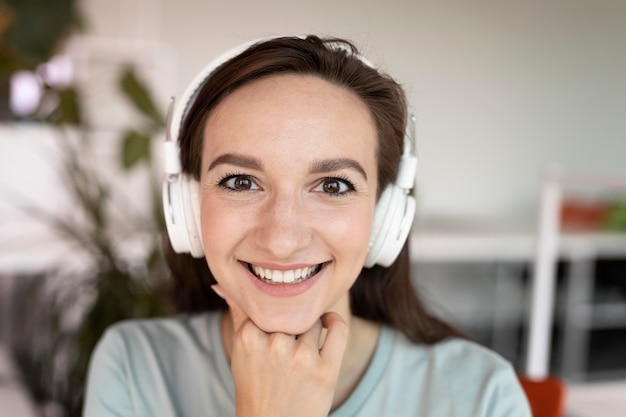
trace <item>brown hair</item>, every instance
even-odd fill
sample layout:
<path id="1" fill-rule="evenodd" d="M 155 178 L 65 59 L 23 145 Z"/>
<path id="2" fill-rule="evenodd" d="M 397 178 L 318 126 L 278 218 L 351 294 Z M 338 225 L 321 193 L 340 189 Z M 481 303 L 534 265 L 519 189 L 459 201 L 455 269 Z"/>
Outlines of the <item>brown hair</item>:
<path id="1" fill-rule="evenodd" d="M 305 38 L 287 37 L 270 39 L 253 45 L 240 54 L 217 67 L 204 82 L 185 116 L 179 137 L 182 171 L 199 181 L 200 175 L 204 125 L 209 114 L 228 94 L 247 83 L 270 75 L 287 74 L 313 75 L 354 92 L 367 105 L 375 121 L 378 139 L 377 159 L 378 171 L 377 185 L 379 195 L 386 186 L 395 179 L 402 151 L 407 117 L 407 105 L 404 91 L 393 79 L 366 64 L 359 58 L 357 50 L 352 43 L 339 39 L 321 39 L 315 36 Z M 366 319 L 390 325 L 400 330 L 414 342 L 433 343 L 458 333 L 455 329 L 428 313 L 411 283 L 408 242 L 396 261 L 388 268 L 377 266 L 362 271 L 350 291 L 350 301 L 353 314 Z M 166 237 L 164 244 L 166 258 L 173 274 L 172 298 L 177 311 L 194 312 L 210 310 L 223 310 L 228 307 L 209 287 L 216 283 L 204 259 L 195 259 L 186 254 L 175 254 Z"/>

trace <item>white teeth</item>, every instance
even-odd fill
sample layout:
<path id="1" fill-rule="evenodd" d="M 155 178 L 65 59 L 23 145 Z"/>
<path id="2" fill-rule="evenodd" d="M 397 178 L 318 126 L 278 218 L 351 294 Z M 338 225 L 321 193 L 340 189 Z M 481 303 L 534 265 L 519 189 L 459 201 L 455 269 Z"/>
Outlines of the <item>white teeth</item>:
<path id="1" fill-rule="evenodd" d="M 258 278 L 275 283 L 290 283 L 299 282 L 307 279 L 316 274 L 321 269 L 321 265 L 317 265 L 309 267 L 294 269 L 296 270 L 285 270 L 287 271 L 272 270 L 256 266 L 253 266 L 249 264 L 251 269 Z"/>
<path id="2" fill-rule="evenodd" d="M 282 271 L 272 271 L 271 280 L 274 282 L 280 282 L 278 283 L 284 282 L 284 275 Z"/>

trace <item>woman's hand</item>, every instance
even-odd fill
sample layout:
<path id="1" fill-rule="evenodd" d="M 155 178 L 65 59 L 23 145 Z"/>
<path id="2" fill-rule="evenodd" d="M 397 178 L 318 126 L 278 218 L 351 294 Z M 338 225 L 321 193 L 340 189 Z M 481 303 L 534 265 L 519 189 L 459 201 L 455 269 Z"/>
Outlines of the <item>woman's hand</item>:
<path id="1" fill-rule="evenodd" d="M 235 384 L 236 412 L 237 417 L 303 417 L 326 416 L 330 413 L 340 368 L 348 337 L 348 325 L 336 312 L 325 313 L 307 333 L 296 336 L 283 333 L 265 333 L 254 324 L 243 310 L 226 295 L 220 285 L 215 285 L 214 290 L 227 301 L 230 308 L 234 329 L 231 356 L 231 368 Z M 323 345 L 319 347 L 323 327 L 327 330 Z"/>

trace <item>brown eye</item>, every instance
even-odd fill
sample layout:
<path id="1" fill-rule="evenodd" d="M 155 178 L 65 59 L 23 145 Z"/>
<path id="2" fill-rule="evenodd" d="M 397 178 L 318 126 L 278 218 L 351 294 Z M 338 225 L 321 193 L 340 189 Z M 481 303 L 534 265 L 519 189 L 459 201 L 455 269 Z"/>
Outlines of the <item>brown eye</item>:
<path id="1" fill-rule="evenodd" d="M 234 188 L 240 190 L 247 190 L 251 189 L 252 185 L 252 181 L 249 178 L 245 177 L 238 177 L 234 179 Z"/>
<path id="2" fill-rule="evenodd" d="M 232 191 L 239 192 L 254 190 L 259 189 L 259 186 L 255 182 L 253 178 L 247 175 L 230 175 L 225 178 L 219 182 L 220 186 Z"/>
<path id="3" fill-rule="evenodd" d="M 327 180 L 322 183 L 324 193 L 336 193 L 340 192 L 340 185 L 338 181 L 336 180 Z"/>
<path id="4" fill-rule="evenodd" d="M 336 196 L 341 196 L 349 193 L 355 190 L 354 186 L 348 180 L 337 178 L 326 178 L 315 188 L 315 192 L 316 191 Z"/>

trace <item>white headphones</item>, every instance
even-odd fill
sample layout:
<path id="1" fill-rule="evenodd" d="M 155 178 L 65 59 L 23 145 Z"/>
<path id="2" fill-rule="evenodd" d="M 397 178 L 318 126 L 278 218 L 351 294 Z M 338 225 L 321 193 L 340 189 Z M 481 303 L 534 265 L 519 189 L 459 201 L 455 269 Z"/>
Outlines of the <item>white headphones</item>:
<path id="1" fill-rule="evenodd" d="M 163 183 L 163 201 L 166 226 L 172 247 L 176 253 L 189 253 L 196 258 L 204 257 L 204 251 L 200 223 L 200 195 L 198 182 L 182 173 L 177 141 L 182 122 L 202 86 L 215 69 L 223 63 L 239 54 L 253 44 L 274 38 L 259 39 L 242 44 L 224 53 L 213 60 L 195 77 L 185 91 L 179 103 L 175 107 L 173 97 L 168 108 L 165 148 L 165 179 Z M 364 266 L 369 268 L 377 264 L 387 268 L 393 263 L 399 254 L 409 234 L 415 214 L 416 206 L 415 198 L 410 194 L 416 180 L 417 160 L 415 146 L 415 119 L 411 116 L 404 139 L 404 150 L 399 164 L 398 175 L 395 181 L 386 187 L 376 205 L 367 255 Z M 361 56 L 353 54 L 367 66 L 374 68 L 372 64 Z M 346 49 L 340 44 L 335 44 L 339 48 Z"/>

